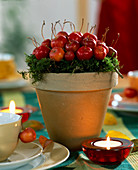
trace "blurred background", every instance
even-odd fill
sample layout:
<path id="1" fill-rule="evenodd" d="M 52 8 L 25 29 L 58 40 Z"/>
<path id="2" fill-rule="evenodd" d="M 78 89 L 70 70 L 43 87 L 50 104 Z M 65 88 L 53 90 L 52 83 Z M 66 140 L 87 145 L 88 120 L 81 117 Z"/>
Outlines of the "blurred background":
<path id="1" fill-rule="evenodd" d="M 118 52 L 118 57 L 122 66 L 121 72 L 126 74 L 129 70 L 138 70 L 138 52 L 137 48 L 138 42 L 138 1 L 136 0 L 84 0 L 32 0 L 1 0 L 0 3 L 0 52 L 11 53 L 15 56 L 15 60 L 17 64 L 18 69 L 26 69 L 25 58 L 24 53 L 31 54 L 34 48 L 33 43 L 26 37 L 35 37 L 40 44 L 43 40 L 41 34 L 41 28 L 43 20 L 45 20 L 46 24 L 44 28 L 44 38 L 51 38 L 51 23 L 60 20 L 62 24 L 65 19 L 73 22 L 76 26 L 76 30 L 80 30 L 82 18 L 85 20 L 84 25 L 82 32 L 86 32 L 87 28 L 87 24 L 89 21 L 90 26 L 97 24 L 94 34 L 98 35 L 98 38 L 101 39 L 106 27 L 110 29 L 107 35 L 106 41 L 107 45 L 111 45 L 113 39 L 116 40 L 118 31 L 120 33 L 120 37 L 115 47 Z M 64 27 L 70 34 L 71 30 L 69 24 Z M 57 26 L 57 31 L 61 29 Z"/>

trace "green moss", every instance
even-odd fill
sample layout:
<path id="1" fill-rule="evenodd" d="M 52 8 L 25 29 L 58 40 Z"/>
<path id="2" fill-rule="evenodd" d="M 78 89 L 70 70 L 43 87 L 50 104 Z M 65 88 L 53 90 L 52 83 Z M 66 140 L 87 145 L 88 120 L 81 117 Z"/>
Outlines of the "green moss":
<path id="1" fill-rule="evenodd" d="M 75 73 L 94 72 L 103 72 L 116 71 L 116 69 L 120 70 L 118 58 L 114 58 L 106 56 L 103 60 L 96 60 L 94 56 L 89 60 L 79 60 L 76 58 L 72 61 L 68 61 L 64 60 L 64 59 L 59 62 L 54 62 L 56 61 L 49 59 L 51 58 L 44 58 L 40 60 L 36 59 L 37 58 L 33 55 L 26 55 L 26 62 L 28 66 L 28 70 L 24 72 L 20 72 L 18 73 L 22 74 L 23 78 L 27 78 L 26 74 L 29 73 L 29 77 L 33 79 L 34 79 L 34 83 L 38 81 L 42 80 L 44 72 L 45 73 Z"/>

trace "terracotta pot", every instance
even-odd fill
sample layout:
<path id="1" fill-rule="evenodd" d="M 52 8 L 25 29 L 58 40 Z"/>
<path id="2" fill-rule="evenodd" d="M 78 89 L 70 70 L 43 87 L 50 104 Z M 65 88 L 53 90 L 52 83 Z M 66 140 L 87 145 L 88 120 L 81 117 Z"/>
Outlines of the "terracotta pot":
<path id="1" fill-rule="evenodd" d="M 106 73 L 77 73 L 73 74 L 67 73 L 59 73 L 61 74 L 53 73 L 49 73 L 44 75 L 44 79 L 34 85 L 37 95 L 42 113 L 47 130 L 50 138 L 57 142 L 58 142 L 66 146 L 71 150 L 77 150 L 81 149 L 81 143 L 86 139 L 99 136 L 101 132 L 102 127 L 107 106 L 111 92 L 112 87 L 118 84 L 118 75 L 114 72 L 108 72 Z"/>

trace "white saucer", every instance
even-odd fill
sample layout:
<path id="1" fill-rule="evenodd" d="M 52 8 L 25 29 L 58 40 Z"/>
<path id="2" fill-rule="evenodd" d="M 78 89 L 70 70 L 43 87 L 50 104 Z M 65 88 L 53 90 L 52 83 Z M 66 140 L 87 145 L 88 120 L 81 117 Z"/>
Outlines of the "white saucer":
<path id="1" fill-rule="evenodd" d="M 110 106 L 108 106 L 108 109 L 119 112 L 125 114 L 130 115 L 134 115 L 138 116 L 138 105 L 137 98 L 128 98 L 124 96 L 123 92 L 119 92 L 117 93 L 112 93 L 111 97 L 110 98 Z"/>
<path id="2" fill-rule="evenodd" d="M 42 147 L 39 145 L 33 142 L 29 143 L 22 143 L 20 140 L 15 150 L 12 154 L 6 161 L 0 162 L 0 169 L 3 170 L 10 169 L 14 169 L 24 165 L 36 158 L 40 156 L 42 152 Z"/>
<path id="3" fill-rule="evenodd" d="M 28 145 L 29 143 L 24 144 L 22 143 L 24 146 L 19 147 L 18 151 L 17 153 L 17 149 L 15 150 L 16 154 L 18 154 L 22 157 L 19 161 L 16 155 L 16 157 L 13 161 L 12 159 L 11 162 L 1 162 L 0 165 L 0 170 L 38 170 L 42 170 L 52 168 L 66 161 L 70 154 L 69 150 L 64 146 L 58 143 L 54 142 L 45 152 L 46 153 L 41 153 L 41 149 L 42 148 L 38 145 L 39 143 L 38 139 L 34 142 L 30 143 L 30 145 Z M 37 148 L 40 152 L 37 154 L 33 154 L 35 148 Z M 25 145 L 27 145 L 26 147 L 26 151 L 24 148 Z M 32 148 L 30 151 L 30 147 Z M 13 155 L 10 157 L 13 157 L 14 153 Z M 25 153 L 25 158 L 24 156 Z M 30 158 L 29 156 L 30 154 Z"/>
<path id="4" fill-rule="evenodd" d="M 43 163 L 36 167 L 31 170 L 43 170 L 47 169 L 52 168 L 62 163 L 67 160 L 70 154 L 69 150 L 64 146 L 58 143 L 54 142 L 52 147 L 49 147 L 45 153 L 43 153 L 43 155 L 45 159 Z M 38 160 L 39 162 L 39 159 L 38 158 L 34 159 L 37 161 Z M 38 139 L 36 142 L 37 143 L 39 143 Z"/>
<path id="5" fill-rule="evenodd" d="M 7 80 L 0 81 L 0 89 L 9 89 L 20 88 L 26 86 L 28 84 L 27 81 L 23 80 L 25 79 L 20 78 L 19 79 Z"/>
<path id="6" fill-rule="evenodd" d="M 117 106 L 108 106 L 108 110 L 109 109 L 113 111 L 117 112 L 123 115 L 134 116 L 138 116 L 138 107 L 135 105 L 132 106 L 132 104 L 128 105 L 130 104 L 126 103 L 128 104 L 124 103 L 120 103 L 122 104 L 118 104 Z"/>
<path id="7" fill-rule="evenodd" d="M 138 110 L 137 107 L 135 108 L 136 107 L 132 108 L 134 107 L 129 107 L 129 105 L 126 105 L 128 106 L 121 104 L 123 105 L 113 106 L 108 106 L 108 109 L 116 111 L 120 111 L 123 112 L 121 111 L 126 112 L 132 112 L 133 114 L 133 112 L 138 114 Z"/>

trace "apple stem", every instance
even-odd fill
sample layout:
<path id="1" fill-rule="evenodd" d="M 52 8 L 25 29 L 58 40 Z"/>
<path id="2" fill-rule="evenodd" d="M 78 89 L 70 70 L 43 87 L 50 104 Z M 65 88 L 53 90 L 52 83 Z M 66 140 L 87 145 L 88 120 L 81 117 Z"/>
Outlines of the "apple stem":
<path id="1" fill-rule="evenodd" d="M 64 30 L 66 19 L 64 19 L 63 25 L 62 28 L 62 32 Z"/>
<path id="2" fill-rule="evenodd" d="M 44 41 L 45 39 L 43 33 L 43 29 L 45 24 L 45 20 L 43 20 L 43 23 L 41 29 L 41 34 Z"/>
<path id="3" fill-rule="evenodd" d="M 92 33 L 90 34 L 93 34 L 96 27 L 96 24 L 95 24 L 92 30 Z"/>
<path id="4" fill-rule="evenodd" d="M 106 41 L 106 37 L 108 30 L 109 32 L 109 28 L 108 26 L 105 30 L 105 32 L 102 36 L 102 40 L 100 41 L 105 42 Z"/>
<path id="5" fill-rule="evenodd" d="M 90 34 L 94 26 L 91 26 L 90 30 L 89 31 Z"/>
<path id="6" fill-rule="evenodd" d="M 72 25 L 71 23 L 70 26 L 71 30 L 73 33 Z"/>
<path id="7" fill-rule="evenodd" d="M 89 32 L 89 33 L 93 34 L 96 27 L 96 23 L 94 26 L 92 26 Z"/>
<path id="8" fill-rule="evenodd" d="M 51 39 L 53 39 L 53 34 L 54 36 L 55 37 L 56 37 L 54 33 L 54 27 L 53 23 L 51 23 L 52 25 L 51 29 L 52 33 L 51 35 Z"/>
<path id="9" fill-rule="evenodd" d="M 36 38 L 34 41 L 34 38 L 28 37 L 27 38 L 31 40 L 32 40 L 33 45 L 36 47 L 38 47 L 36 42 Z"/>
<path id="10" fill-rule="evenodd" d="M 86 32 L 88 32 L 89 26 L 89 21 L 87 24 L 87 28 Z"/>
<path id="11" fill-rule="evenodd" d="M 117 36 L 117 38 L 115 42 L 113 43 L 115 44 L 112 44 L 113 49 L 114 48 L 120 36 L 120 33 L 118 33 Z"/>
<path id="12" fill-rule="evenodd" d="M 61 28 L 62 32 L 63 31 L 63 27 L 60 22 L 60 21 L 59 19 L 59 24 Z"/>
<path id="13" fill-rule="evenodd" d="M 56 25 L 59 24 L 62 30 L 62 26 L 59 19 L 58 21 L 56 21 L 53 29 L 54 33 L 55 36 L 56 34 Z"/>
<path id="14" fill-rule="evenodd" d="M 66 23 L 70 23 L 72 27 L 72 24 L 74 28 L 74 32 L 76 32 L 75 25 L 73 22 L 69 21 L 65 21 L 64 24 Z"/>
<path id="15" fill-rule="evenodd" d="M 86 40 L 85 38 L 85 48 L 86 46 L 87 38 Z"/>
<path id="16" fill-rule="evenodd" d="M 33 39 L 35 43 L 37 46 L 40 45 L 36 40 L 36 38 L 34 36 Z"/>
<path id="17" fill-rule="evenodd" d="M 79 32 L 81 32 L 84 24 L 84 18 L 82 18 L 82 22 L 81 27 Z"/>
<path id="18" fill-rule="evenodd" d="M 114 42 L 114 40 L 112 40 L 111 47 L 113 46 Z"/>
<path id="19" fill-rule="evenodd" d="M 51 50 L 51 48 L 46 45 L 45 45 L 47 48 Z"/>

